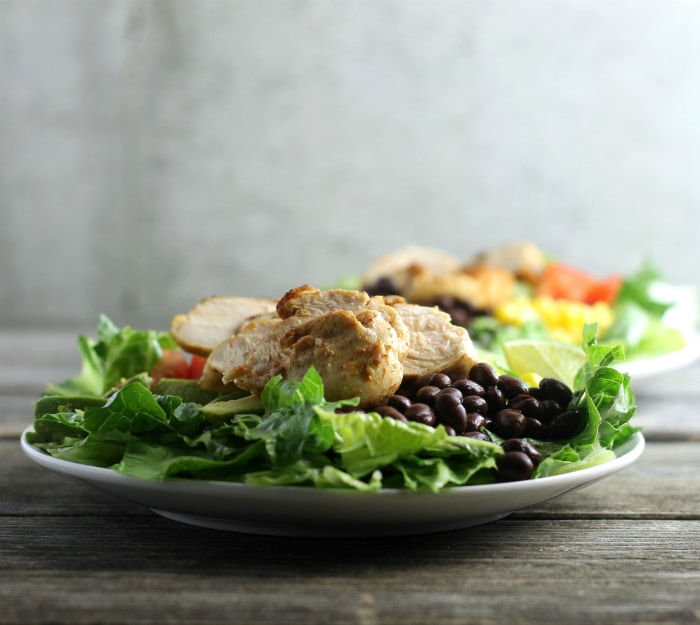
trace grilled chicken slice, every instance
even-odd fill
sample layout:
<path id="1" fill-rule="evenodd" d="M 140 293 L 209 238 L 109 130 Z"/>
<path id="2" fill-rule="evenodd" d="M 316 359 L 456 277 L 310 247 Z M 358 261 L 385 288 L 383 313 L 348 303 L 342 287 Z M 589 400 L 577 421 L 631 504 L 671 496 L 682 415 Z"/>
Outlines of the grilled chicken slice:
<path id="1" fill-rule="evenodd" d="M 456 377 L 467 376 L 472 366 L 478 362 L 478 354 L 467 331 L 463 328 L 452 324 L 450 316 L 437 308 L 405 303 L 396 303 L 394 307 L 409 330 L 410 338 L 408 353 L 402 361 L 404 376 L 410 379 L 429 372 L 442 372 Z"/>
<path id="2" fill-rule="evenodd" d="M 407 351 L 392 326 L 379 311 L 367 309 L 355 313 L 347 310 L 337 310 L 314 317 L 286 333 L 282 340 L 282 346 L 289 354 L 287 377 L 300 380 L 311 366 L 316 368 L 323 381 L 326 399 L 331 401 L 356 397 L 360 398 L 360 407 L 371 407 L 385 402 L 398 388 L 403 378 L 402 354 Z"/>
<path id="3" fill-rule="evenodd" d="M 368 294 L 362 291 L 341 289 L 332 289 L 323 291 L 308 285 L 302 285 L 286 292 L 277 302 L 276 310 L 279 316 L 284 319 L 294 316 L 303 317 L 311 317 L 337 310 L 348 310 L 352 311 L 366 309 L 371 301 Z"/>
<path id="4" fill-rule="evenodd" d="M 233 339 L 233 348 L 229 353 L 230 358 L 224 367 L 222 382 L 227 385 L 232 384 L 239 388 L 245 389 L 256 395 L 260 395 L 266 383 L 278 374 L 286 376 L 289 359 L 289 351 L 282 348 L 281 341 L 286 332 L 292 329 L 301 323 L 299 319 L 283 320 L 277 317 L 263 324 L 245 324 Z"/>
<path id="5" fill-rule="evenodd" d="M 377 296 L 371 297 L 363 291 L 340 289 L 333 289 L 322 291 L 307 284 L 288 291 L 277 303 L 277 312 L 281 318 L 308 318 L 335 311 L 342 310 L 353 312 L 359 312 L 368 309 L 378 311 L 393 328 L 399 339 L 402 356 L 406 352 L 410 334 L 391 304 L 406 301 L 398 296 Z"/>
<path id="6" fill-rule="evenodd" d="M 363 273 L 361 277 L 362 284 L 366 287 L 370 287 L 383 279 L 389 279 L 398 289 L 401 294 L 418 276 L 427 276 L 432 278 L 436 276 L 452 273 L 458 270 L 461 264 L 458 258 L 446 252 L 431 248 L 419 246 L 409 246 L 377 258 Z"/>
<path id="7" fill-rule="evenodd" d="M 400 383 L 402 375 L 401 361 L 408 352 L 409 333 L 398 312 L 381 298 L 371 298 L 364 292 L 335 289 L 323 291 L 304 285 L 287 292 L 277 305 L 278 314 L 244 323 L 236 334 L 212 352 L 206 366 L 207 376 L 199 383 L 211 388 L 233 385 L 259 395 L 269 379 L 279 374 L 292 379 L 300 379 L 313 363 L 323 380 L 328 400 L 359 396 L 362 402 L 371 405 L 393 394 Z M 403 301 L 400 297 L 391 301 Z"/>
<path id="8" fill-rule="evenodd" d="M 226 389 L 232 385 L 259 395 L 269 380 L 279 374 L 288 379 L 301 379 L 313 365 L 323 380 L 326 399 L 331 401 L 359 396 L 361 409 L 383 404 L 397 390 L 403 379 L 435 371 L 466 376 L 478 357 L 467 331 L 451 323 L 449 315 L 436 308 L 406 303 L 402 297 L 369 297 L 365 292 L 338 290 L 321 291 L 305 285 L 288 292 L 279 301 L 275 313 L 263 314 L 242 323 L 236 334 L 223 341 L 210 353 L 200 385 L 212 389 Z"/>
<path id="9" fill-rule="evenodd" d="M 171 335 L 178 345 L 185 351 L 205 357 L 209 355 L 216 346 L 236 332 L 244 321 L 252 316 L 275 311 L 276 300 L 262 298 L 232 297 L 214 295 L 203 299 L 189 313 L 176 315 L 171 322 Z"/>
<path id="10" fill-rule="evenodd" d="M 533 243 L 525 242 L 504 245 L 490 249 L 477 255 L 474 262 L 475 266 L 483 265 L 503 269 L 511 272 L 521 279 L 534 283 L 538 280 L 547 263 L 547 256 Z"/>
<path id="11" fill-rule="evenodd" d="M 408 302 L 425 305 L 432 305 L 443 296 L 450 296 L 459 300 L 470 303 L 477 308 L 485 309 L 494 308 L 508 300 L 511 296 L 515 285 L 515 276 L 509 270 L 485 265 L 479 265 L 452 273 L 435 276 L 426 275 L 414 276 L 413 280 L 405 286 L 404 295 Z"/>
<path id="12" fill-rule="evenodd" d="M 268 336 L 281 322 L 280 318 L 273 312 L 258 315 L 242 323 L 239 328 L 237 333 L 229 337 L 217 345 L 207 358 L 199 384 L 204 389 L 222 392 L 230 391 L 236 388 L 235 384 L 231 381 L 224 381 L 224 373 L 231 367 L 231 363 L 242 362 L 246 354 L 252 350 L 262 341 L 266 340 Z"/>

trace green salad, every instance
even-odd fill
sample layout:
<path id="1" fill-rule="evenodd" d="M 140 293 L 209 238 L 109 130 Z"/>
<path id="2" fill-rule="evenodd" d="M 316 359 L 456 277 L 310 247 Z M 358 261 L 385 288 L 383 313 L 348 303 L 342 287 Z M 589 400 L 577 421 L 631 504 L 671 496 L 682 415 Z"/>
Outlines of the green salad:
<path id="1" fill-rule="evenodd" d="M 225 394 L 202 390 L 195 379 L 154 378 L 152 373 L 168 352 L 177 348 L 168 333 L 119 328 L 102 315 L 95 340 L 82 335 L 77 341 L 84 360 L 80 373 L 60 384 L 50 384 L 35 406 L 34 428 L 26 436 L 29 443 L 58 459 L 105 468 L 146 480 L 222 480 L 257 486 L 290 485 L 318 488 L 341 488 L 368 492 L 389 488 L 434 492 L 453 486 L 495 483 L 504 448 L 496 434 L 489 440 L 451 434 L 442 425 L 435 427 L 381 416 L 376 412 L 358 410 L 355 397 L 333 402 L 325 401 L 322 377 L 311 367 L 302 380 L 271 378 L 258 398 L 243 391 Z M 622 348 L 598 345 L 596 324 L 586 325 L 581 339 L 586 361 L 573 378 L 570 406 L 584 416 L 574 435 L 565 440 L 532 440 L 542 455 L 531 480 L 578 470 L 612 460 L 616 449 L 640 429 L 629 424 L 636 408 L 628 377 L 611 365 L 624 357 Z"/>
<path id="2" fill-rule="evenodd" d="M 612 346 L 622 345 L 627 361 L 652 359 L 684 350 L 695 337 L 698 319 L 697 293 L 694 287 L 673 284 L 664 278 L 650 260 L 637 271 L 628 275 L 615 273 L 601 278 L 584 269 L 549 255 L 532 243 L 505 245 L 486 250 L 466 261 L 440 250 L 413 246 L 395 251 L 377 259 L 358 276 L 345 278 L 344 282 L 378 295 L 398 294 L 410 302 L 437 306 L 451 315 L 454 323 L 466 327 L 478 348 L 498 353 L 505 342 L 515 339 L 550 340 L 579 345 L 585 323 L 598 323 L 598 343 Z"/>

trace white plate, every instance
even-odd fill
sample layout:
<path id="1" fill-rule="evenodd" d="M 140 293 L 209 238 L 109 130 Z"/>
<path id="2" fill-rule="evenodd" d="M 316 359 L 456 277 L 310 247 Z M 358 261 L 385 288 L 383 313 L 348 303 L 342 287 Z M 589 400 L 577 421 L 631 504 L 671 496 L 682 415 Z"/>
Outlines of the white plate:
<path id="1" fill-rule="evenodd" d="M 696 360 L 700 355 L 700 335 L 695 334 L 688 336 L 688 344 L 682 349 L 674 352 L 651 358 L 641 359 L 631 359 L 614 366 L 619 370 L 629 374 L 633 381 L 642 378 L 646 378 L 671 371 L 688 365 Z"/>
<path id="2" fill-rule="evenodd" d="M 518 482 L 458 487 L 435 494 L 387 490 L 369 494 L 355 491 L 317 489 L 291 486 L 279 487 L 257 487 L 218 481 L 179 480 L 155 482 L 134 478 L 114 471 L 56 459 L 35 448 L 26 441 L 27 428 L 21 439 L 22 447 L 27 456 L 41 466 L 62 475 L 82 481 L 129 501 L 146 507 L 164 517 L 196 526 L 247 533 L 286 536 L 333 536 L 338 537 L 408 535 L 460 529 L 500 519 L 516 511 L 588 485 L 628 466 L 641 455 L 646 441 L 638 432 L 616 451 L 617 458 L 607 463 L 567 474 Z"/>

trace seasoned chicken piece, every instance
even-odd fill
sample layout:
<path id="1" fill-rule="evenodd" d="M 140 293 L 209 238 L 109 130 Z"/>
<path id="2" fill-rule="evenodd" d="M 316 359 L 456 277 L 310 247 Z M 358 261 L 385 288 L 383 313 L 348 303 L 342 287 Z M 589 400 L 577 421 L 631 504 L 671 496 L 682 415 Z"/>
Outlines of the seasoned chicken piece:
<path id="1" fill-rule="evenodd" d="M 225 367 L 222 379 L 223 384 L 233 384 L 238 387 L 249 391 L 253 394 L 259 395 L 268 381 L 279 374 L 286 376 L 289 359 L 289 352 L 281 346 L 281 341 L 286 332 L 303 322 L 295 318 L 287 320 L 283 320 L 278 317 L 260 326 L 245 325 L 233 339 L 233 349 L 229 352 L 230 360 L 226 363 L 221 364 Z"/>
<path id="2" fill-rule="evenodd" d="M 383 278 L 390 280 L 390 285 L 409 302 L 425 305 L 433 305 L 442 297 L 449 296 L 471 304 L 477 308 L 487 309 L 496 307 L 509 298 L 515 285 L 515 277 L 510 270 L 500 267 L 486 267 L 481 262 L 464 267 L 454 256 L 429 248 L 409 247 L 393 254 L 381 258 L 362 275 L 362 282 L 368 289 L 375 285 Z"/>
<path id="3" fill-rule="evenodd" d="M 232 384 L 258 395 L 270 379 L 279 373 L 287 378 L 301 378 L 311 364 L 315 365 L 323 380 L 327 399 L 360 396 L 363 402 L 381 401 L 395 392 L 402 377 L 401 361 L 408 352 L 409 331 L 396 310 L 381 298 L 370 298 L 365 292 L 338 290 L 321 291 L 308 286 L 289 290 L 281 299 L 277 308 L 283 314 L 263 323 L 254 320 L 245 324 L 229 343 L 216 350 L 216 357 L 211 359 L 212 380 L 221 371 L 221 384 Z M 207 377 L 207 384 L 215 384 Z M 403 301 L 400 297 L 390 301 Z"/>
<path id="4" fill-rule="evenodd" d="M 223 379 L 224 373 L 231 368 L 231 363 L 241 363 L 248 352 L 252 351 L 261 341 L 266 340 L 268 336 L 282 321 L 274 312 L 258 315 L 242 323 L 237 333 L 229 337 L 217 345 L 207 358 L 199 384 L 204 389 L 223 392 L 236 388 L 232 381 L 225 383 Z"/>
<path id="5" fill-rule="evenodd" d="M 284 319 L 292 317 L 303 318 L 312 317 L 339 310 L 354 312 L 366 310 L 376 310 L 390 323 L 397 335 L 399 340 L 403 345 L 398 345 L 404 355 L 406 351 L 409 335 L 407 329 L 399 316 L 391 305 L 387 305 L 388 300 L 382 296 L 371 297 L 364 291 L 337 289 L 333 289 L 322 291 L 307 284 L 289 291 L 278 301 L 277 308 L 278 315 Z M 396 296 L 391 296 L 391 302 L 406 301 Z"/>
<path id="6" fill-rule="evenodd" d="M 360 408 L 375 406 L 386 401 L 398 388 L 403 378 L 402 354 L 405 350 L 392 326 L 379 311 L 367 309 L 355 313 L 345 310 L 329 312 L 312 318 L 288 332 L 282 339 L 282 347 L 290 352 L 287 377 L 300 380 L 310 367 L 314 366 L 323 380 L 326 399 L 331 401 L 356 397 L 360 397 Z"/>
<path id="7" fill-rule="evenodd" d="M 236 332 L 243 321 L 255 315 L 275 311 L 276 301 L 271 299 L 221 296 L 215 295 L 203 299 L 190 311 L 186 314 L 178 314 L 172 319 L 170 331 L 173 338 L 182 349 L 190 353 L 207 357 L 216 346 Z"/>
<path id="8" fill-rule="evenodd" d="M 466 376 L 473 365 L 478 362 L 478 354 L 467 331 L 463 328 L 452 324 L 449 315 L 441 311 L 436 307 L 430 307 L 413 304 L 399 303 L 394 306 L 408 328 L 411 336 L 408 353 L 402 362 L 405 377 L 412 378 L 428 372 L 442 372 L 454 376 Z"/>
<path id="9" fill-rule="evenodd" d="M 413 281 L 405 287 L 404 295 L 409 302 L 425 305 L 433 305 L 440 297 L 450 296 L 482 309 L 495 308 L 509 299 L 515 286 L 515 277 L 511 272 L 501 268 L 486 266 L 479 266 L 452 273 L 435 276 L 424 275 L 414 277 Z"/>
<path id="10" fill-rule="evenodd" d="M 544 253 L 535 245 L 531 243 L 516 243 L 497 247 L 477 255 L 475 259 L 474 265 L 485 265 L 510 271 L 519 278 L 533 283 L 537 281 L 547 263 L 547 259 Z"/>
<path id="11" fill-rule="evenodd" d="M 365 308 L 369 305 L 370 299 L 369 295 L 362 291 L 339 289 L 333 289 L 322 291 L 308 285 L 302 285 L 286 292 L 278 301 L 276 308 L 278 314 L 282 319 L 294 316 L 302 316 L 309 317 L 337 310 L 360 310 Z"/>
<path id="12" fill-rule="evenodd" d="M 455 256 L 440 250 L 419 246 L 409 246 L 378 258 L 362 273 L 361 282 L 366 288 L 375 284 L 381 279 L 389 279 L 398 289 L 403 295 L 403 288 L 414 280 L 416 276 L 423 275 L 435 276 L 453 272 L 459 269 L 461 263 Z"/>

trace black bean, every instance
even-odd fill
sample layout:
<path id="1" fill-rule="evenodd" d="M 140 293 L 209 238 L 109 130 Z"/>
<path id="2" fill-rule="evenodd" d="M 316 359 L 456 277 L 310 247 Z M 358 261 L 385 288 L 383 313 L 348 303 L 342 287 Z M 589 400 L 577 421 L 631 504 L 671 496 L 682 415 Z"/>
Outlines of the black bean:
<path id="1" fill-rule="evenodd" d="M 444 374 L 433 371 L 427 373 L 423 373 L 416 378 L 414 382 L 414 387 L 419 388 L 422 386 L 436 386 L 440 388 L 444 388 Z M 449 383 L 446 385 L 449 386 Z"/>
<path id="2" fill-rule="evenodd" d="M 436 386 L 429 385 L 423 386 L 417 389 L 414 397 L 414 401 L 427 404 L 432 406 L 435 398 L 442 390 Z"/>
<path id="3" fill-rule="evenodd" d="M 388 405 L 382 405 L 374 409 L 379 414 L 385 417 L 388 417 L 405 422 L 407 419 L 400 411 L 393 407 Z"/>
<path id="4" fill-rule="evenodd" d="M 514 409 L 519 410 L 528 417 L 537 419 L 541 418 L 544 410 L 539 400 L 529 395 L 520 395 L 508 402 L 508 407 Z"/>
<path id="5" fill-rule="evenodd" d="M 465 431 L 469 432 L 474 431 L 479 431 L 486 426 L 486 420 L 484 416 L 477 412 L 471 412 L 466 414 L 466 424 Z"/>
<path id="6" fill-rule="evenodd" d="M 494 368 L 487 363 L 476 363 L 471 368 L 468 377 L 485 388 L 496 385 L 498 381 L 498 374 Z"/>
<path id="7" fill-rule="evenodd" d="M 534 464 L 528 455 L 521 451 L 509 451 L 497 459 L 497 468 L 496 477 L 501 481 L 517 481 L 529 479 L 534 471 Z"/>
<path id="8" fill-rule="evenodd" d="M 526 417 L 526 423 L 524 433 L 525 437 L 541 440 L 545 439 L 547 436 L 547 430 L 543 424 L 540 420 L 532 417 Z"/>
<path id="9" fill-rule="evenodd" d="M 410 399 L 404 396 L 400 395 L 393 395 L 388 399 L 387 404 L 402 413 L 405 413 L 406 410 L 412 403 Z"/>
<path id="10" fill-rule="evenodd" d="M 371 296 L 378 295 L 384 295 L 401 294 L 397 286 L 390 277 L 382 276 L 375 283 L 364 286 L 364 290 Z"/>
<path id="11" fill-rule="evenodd" d="M 464 432 L 467 428 L 468 423 L 466 410 L 460 403 L 445 407 L 439 414 L 439 421 L 453 427 L 456 432 Z"/>
<path id="12" fill-rule="evenodd" d="M 489 406 L 489 413 L 492 414 L 506 407 L 507 401 L 502 391 L 495 386 L 491 386 L 485 390 L 485 398 Z"/>
<path id="13" fill-rule="evenodd" d="M 540 402 L 543 409 L 542 415 L 539 419 L 546 423 L 552 420 L 563 411 L 562 407 L 559 403 L 552 399 L 545 399 Z"/>
<path id="14" fill-rule="evenodd" d="M 546 377 L 540 381 L 539 386 L 546 398 L 553 399 L 565 408 L 568 406 L 573 396 L 572 390 L 564 383 L 554 378 Z"/>
<path id="15" fill-rule="evenodd" d="M 559 414 L 549 425 L 547 429 L 548 437 L 554 440 L 561 440 L 570 438 L 577 434 L 581 427 L 582 423 L 582 413 L 577 410 L 569 410 Z"/>
<path id="16" fill-rule="evenodd" d="M 451 318 L 451 324 L 466 327 L 473 320 L 473 315 L 470 315 L 467 311 L 463 309 L 458 307 L 454 307 L 447 311 Z"/>
<path id="17" fill-rule="evenodd" d="M 412 385 L 406 385 L 402 383 L 402 384 L 396 392 L 395 394 L 403 396 L 412 399 L 414 395 L 414 390 Z"/>
<path id="18" fill-rule="evenodd" d="M 433 405 L 438 412 L 440 412 L 445 409 L 448 409 L 452 406 L 462 403 L 463 397 L 461 393 L 458 389 L 448 387 L 439 391 L 439 393 L 435 396 Z"/>
<path id="19" fill-rule="evenodd" d="M 406 411 L 405 416 L 408 420 L 431 426 L 435 425 L 437 420 L 435 414 L 431 408 L 431 407 L 426 404 L 418 403 L 413 403 Z"/>
<path id="20" fill-rule="evenodd" d="M 442 389 L 450 386 L 452 382 L 451 378 L 447 374 L 441 373 L 436 373 L 433 378 L 431 384 L 438 387 Z"/>
<path id="21" fill-rule="evenodd" d="M 443 426 L 448 436 L 454 436 L 458 433 L 455 430 L 455 429 L 448 425 L 443 424 Z"/>
<path id="22" fill-rule="evenodd" d="M 464 397 L 462 404 L 468 412 L 477 412 L 483 414 L 488 414 L 489 409 L 489 405 L 486 399 L 480 396 L 476 395 L 469 395 Z"/>
<path id="23" fill-rule="evenodd" d="M 526 424 L 526 418 L 521 412 L 507 408 L 501 410 L 494 415 L 490 428 L 498 435 L 502 437 L 513 438 L 520 437 L 524 432 Z"/>
<path id="24" fill-rule="evenodd" d="M 527 394 L 528 387 L 521 379 L 510 375 L 504 374 L 498 377 L 497 386 L 503 393 L 507 399 L 511 399 L 520 394 Z"/>
<path id="25" fill-rule="evenodd" d="M 528 394 L 534 397 L 539 400 L 544 399 L 544 397 L 542 391 L 538 386 L 533 386 L 535 387 L 529 387 L 528 390 Z"/>
<path id="26" fill-rule="evenodd" d="M 464 396 L 473 395 L 477 395 L 483 397 L 485 396 L 485 389 L 481 385 L 474 381 L 467 378 L 461 378 L 452 382 L 451 386 L 460 390 Z"/>
<path id="27" fill-rule="evenodd" d="M 502 449 L 507 452 L 514 451 L 519 451 L 528 455 L 535 465 L 539 464 L 542 459 L 542 454 L 532 443 L 525 439 L 519 438 L 505 440 L 501 445 Z"/>

